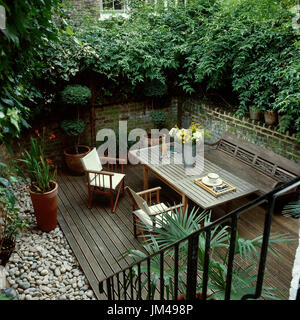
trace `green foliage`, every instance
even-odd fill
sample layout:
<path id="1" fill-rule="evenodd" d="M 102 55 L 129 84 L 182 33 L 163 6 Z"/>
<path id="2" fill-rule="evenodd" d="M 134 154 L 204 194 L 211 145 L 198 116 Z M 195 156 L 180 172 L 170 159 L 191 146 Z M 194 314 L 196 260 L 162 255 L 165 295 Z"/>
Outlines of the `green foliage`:
<path id="1" fill-rule="evenodd" d="M 7 36 L 0 39 L 1 52 L 0 83 L 3 92 L 0 101 L 0 140 L 13 136 L 18 136 L 22 127 L 29 125 L 27 121 L 37 108 L 37 101 L 43 105 L 49 92 L 59 91 L 69 82 L 86 71 L 94 71 L 108 83 L 101 89 L 104 97 L 105 92 L 115 92 L 127 94 L 142 93 L 146 96 L 159 97 L 166 94 L 179 94 L 206 93 L 212 90 L 231 91 L 238 102 L 235 108 L 239 115 L 245 115 L 250 105 L 259 110 L 276 110 L 285 115 L 279 129 L 282 133 L 287 130 L 297 132 L 300 139 L 299 76 L 299 34 L 292 27 L 292 15 L 288 8 L 294 5 L 293 1 L 253 0 L 192 0 L 186 5 L 169 1 L 167 10 L 161 1 L 159 5 L 150 2 L 146 5 L 134 0 L 130 2 L 131 13 L 128 19 L 116 16 L 104 21 L 99 21 L 85 14 L 79 27 L 67 14 L 68 8 L 58 0 L 36 0 L 16 1 L 0 0 L 1 4 L 7 9 Z M 78 101 L 83 102 L 79 97 L 70 100 L 66 98 L 66 103 Z M 52 13 L 56 14 L 56 26 L 51 17 Z"/>
<path id="2" fill-rule="evenodd" d="M 10 300 L 12 299 L 4 294 L 0 293 L 0 300 Z"/>
<path id="3" fill-rule="evenodd" d="M 156 79 L 152 79 L 154 80 L 146 80 L 144 83 L 144 95 L 150 97 L 160 97 L 166 94 L 167 92 L 167 85 L 164 83 L 163 83 Z"/>
<path id="4" fill-rule="evenodd" d="M 203 227 L 208 226 L 211 222 L 211 213 L 206 211 L 199 213 L 199 209 L 194 208 L 188 212 L 188 210 L 183 214 L 181 210 L 177 209 L 170 214 L 164 214 L 164 218 L 155 220 L 156 226 L 151 228 L 144 225 L 145 231 L 150 231 L 147 236 L 147 244 L 143 244 L 144 249 L 150 254 L 157 252 L 163 249 L 168 249 L 164 254 L 165 257 L 173 258 L 175 248 L 171 245 Z M 231 300 L 239 300 L 246 294 L 254 292 L 257 278 L 255 271 L 257 267 L 257 260 L 263 240 L 262 236 L 251 239 L 245 239 L 236 234 L 235 261 L 243 261 L 243 269 L 234 263 L 232 274 Z M 210 257 L 208 267 L 208 289 L 213 293 L 208 299 L 215 297 L 219 300 L 223 300 L 225 296 L 228 265 L 228 257 L 230 245 L 230 231 L 228 226 L 216 226 L 211 229 L 210 248 Z M 183 241 L 179 247 L 178 253 L 179 261 L 179 285 L 180 293 L 185 294 L 185 286 L 188 249 L 187 242 Z M 199 235 L 198 250 L 198 262 L 197 264 L 199 279 L 203 273 L 205 262 L 205 255 L 206 233 L 202 231 Z M 152 295 L 154 295 L 155 287 L 160 276 L 160 270 L 159 265 L 156 260 L 160 260 L 158 255 L 151 264 L 150 269 L 152 273 L 152 279 L 156 279 L 156 283 L 151 282 Z M 167 290 L 168 296 L 174 298 L 172 289 L 174 285 L 174 265 L 166 270 Z M 295 241 L 285 234 L 278 234 L 272 233 L 270 239 L 270 243 L 269 250 L 276 255 L 276 251 L 272 250 L 272 244 L 279 242 L 284 242 Z M 273 299 L 278 299 L 274 289 L 263 286 L 261 297 Z M 139 250 L 129 250 L 125 255 L 129 255 L 138 261 L 147 256 L 145 253 Z M 200 279 L 197 285 L 197 292 L 201 293 L 202 287 L 202 280 Z M 147 272 L 147 264 L 146 261 L 141 264 L 141 270 Z M 134 279 L 138 276 L 138 271 L 135 267 L 133 274 Z M 145 281 L 142 286 L 146 284 Z"/>
<path id="5" fill-rule="evenodd" d="M 17 161 L 25 165 L 25 171 L 17 162 L 13 161 L 13 164 L 19 175 L 26 183 L 28 177 L 30 180 L 30 187 L 33 192 L 44 193 L 52 190 L 53 186 L 50 181 L 54 179 L 56 173 L 56 169 L 52 165 L 51 159 L 45 157 L 44 151 L 38 139 L 31 137 L 30 142 L 31 146 L 29 151 L 25 150 L 22 153 L 22 157 Z"/>
<path id="6" fill-rule="evenodd" d="M 14 1 L 6 0 L 1 0 L 0 5 L 4 6 L 6 13 L 6 26 L 5 35 L 1 33 L 0 42 L 1 61 L 0 68 L 0 85 L 1 89 L 0 108 L 0 142 L 5 141 L 6 143 L 10 141 L 12 137 L 19 136 L 21 127 L 28 127 L 29 105 L 33 103 L 34 99 L 40 97 L 40 93 L 35 84 L 36 79 L 40 78 L 40 68 L 45 68 L 40 63 L 40 57 L 41 53 L 48 44 L 56 38 L 57 34 L 57 30 L 51 17 L 56 8 L 57 10 L 60 0 L 18 0 Z"/>
<path id="7" fill-rule="evenodd" d="M 1 175 L 0 180 L 0 195 L 1 209 L 2 219 L 0 219 L 0 250 L 4 241 L 10 240 L 14 242 L 20 231 L 23 230 L 29 226 L 29 221 L 20 217 L 19 213 L 19 209 L 17 206 L 17 199 L 13 192 L 10 188 L 11 184 L 16 182 L 19 180 L 12 172 L 4 163 L 0 162 L 0 166 L 6 169 L 6 173 L 5 176 Z"/>
<path id="8" fill-rule="evenodd" d="M 50 41 L 42 56 L 42 64 L 49 66 L 42 70 L 43 78 L 56 83 L 59 79 L 68 80 L 86 70 L 92 70 L 110 81 L 110 85 L 118 88 L 117 92 L 142 92 L 147 96 L 161 96 L 168 92 L 172 94 L 173 90 L 186 94 L 197 93 L 200 87 L 203 94 L 212 90 L 231 90 L 238 100 L 237 111 L 238 115 L 244 115 L 252 105 L 257 110 L 277 110 L 287 116 L 279 129 L 300 132 L 299 83 L 299 36 L 292 26 L 292 15 L 289 9 L 293 5 L 291 1 L 256 0 L 220 0 L 212 1 L 197 0 L 189 2 L 187 6 L 180 4 L 176 6 L 169 0 L 167 9 L 153 4 L 143 5 L 139 2 L 131 1 L 131 16 L 127 19 L 116 16 L 104 21 L 86 20 L 82 22 L 81 28 L 73 28 L 69 20 L 72 33 L 61 33 L 59 42 Z M 112 87 L 102 89 L 106 91 Z"/>
<path id="9" fill-rule="evenodd" d="M 84 130 L 86 125 L 85 125 L 84 121 L 76 119 L 74 120 L 66 120 L 62 121 L 61 126 L 62 129 L 70 136 L 75 136 L 73 137 L 80 135 Z"/>
<path id="10" fill-rule="evenodd" d="M 156 110 L 151 113 L 152 119 L 156 128 L 160 129 L 164 128 L 165 125 L 167 120 L 167 113 L 159 110 Z"/>
<path id="11" fill-rule="evenodd" d="M 283 208 L 282 214 L 286 216 L 290 216 L 294 218 L 300 218 L 300 200 L 296 200 L 298 201 L 290 202 L 289 204 L 285 205 L 284 210 Z"/>
<path id="12" fill-rule="evenodd" d="M 64 90 L 61 92 L 61 96 L 62 100 L 65 104 L 78 106 L 77 105 L 86 105 L 91 97 L 91 92 L 89 88 L 85 86 L 83 86 L 76 84 L 78 85 L 70 85 L 66 86 Z"/>

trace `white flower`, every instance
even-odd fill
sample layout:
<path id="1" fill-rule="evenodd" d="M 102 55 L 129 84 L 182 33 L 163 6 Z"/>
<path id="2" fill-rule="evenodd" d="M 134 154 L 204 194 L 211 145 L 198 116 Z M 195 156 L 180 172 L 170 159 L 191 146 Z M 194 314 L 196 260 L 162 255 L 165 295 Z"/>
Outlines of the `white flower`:
<path id="1" fill-rule="evenodd" d="M 169 135 L 172 137 L 174 137 L 176 134 L 178 130 L 179 129 L 173 128 L 169 131 Z"/>
<path id="2" fill-rule="evenodd" d="M 202 140 L 203 138 L 203 136 L 202 131 L 198 130 L 194 133 L 193 134 L 193 139 L 194 139 L 198 142 Z"/>

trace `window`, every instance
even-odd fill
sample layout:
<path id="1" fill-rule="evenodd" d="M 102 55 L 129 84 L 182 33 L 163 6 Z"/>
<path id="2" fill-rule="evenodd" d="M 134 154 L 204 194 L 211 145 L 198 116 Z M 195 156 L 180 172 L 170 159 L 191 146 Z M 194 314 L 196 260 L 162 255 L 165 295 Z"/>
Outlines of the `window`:
<path id="1" fill-rule="evenodd" d="M 113 12 L 127 12 L 128 9 L 127 2 L 126 0 L 100 0 L 100 14 L 103 13 L 108 12 L 106 13 Z"/>

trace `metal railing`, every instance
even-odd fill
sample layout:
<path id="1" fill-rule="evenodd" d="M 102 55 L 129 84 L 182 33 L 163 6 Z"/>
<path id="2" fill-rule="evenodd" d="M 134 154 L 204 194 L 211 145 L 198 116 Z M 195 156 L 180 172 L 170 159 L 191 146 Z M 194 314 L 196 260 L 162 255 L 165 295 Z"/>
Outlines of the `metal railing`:
<path id="1" fill-rule="evenodd" d="M 224 216 L 195 232 L 165 248 L 148 256 L 112 275 L 99 283 L 99 289 L 100 293 L 106 293 L 108 300 L 115 300 L 154 299 L 165 300 L 165 280 L 164 267 L 166 263 L 164 256 L 167 251 L 173 248 L 174 254 L 172 261 L 174 273 L 172 284 L 172 290 L 174 299 L 178 299 L 179 289 L 179 254 L 180 246 L 187 244 L 186 277 L 186 300 L 194 300 L 196 296 L 196 288 L 199 278 L 197 266 L 198 260 L 198 244 L 200 234 L 205 233 L 205 247 L 202 277 L 202 299 L 206 300 L 208 289 L 211 232 L 215 227 L 229 222 L 230 230 L 230 236 L 224 300 L 231 300 L 231 289 L 233 278 L 233 272 L 236 243 L 236 238 L 239 216 L 260 205 L 265 204 L 267 208 L 265 217 L 262 241 L 258 264 L 255 292 L 246 294 L 242 296 L 241 300 L 252 299 L 257 299 L 261 297 L 266 264 L 272 220 L 277 198 L 282 195 L 300 186 L 300 176 L 293 180 L 250 202 L 243 206 L 232 211 Z M 152 289 L 151 284 L 151 261 L 156 258 L 160 266 L 159 287 L 159 291 L 155 296 L 150 294 Z M 297 294 L 296 300 L 300 300 L 300 287 Z M 135 277 L 132 276 L 135 267 Z"/>

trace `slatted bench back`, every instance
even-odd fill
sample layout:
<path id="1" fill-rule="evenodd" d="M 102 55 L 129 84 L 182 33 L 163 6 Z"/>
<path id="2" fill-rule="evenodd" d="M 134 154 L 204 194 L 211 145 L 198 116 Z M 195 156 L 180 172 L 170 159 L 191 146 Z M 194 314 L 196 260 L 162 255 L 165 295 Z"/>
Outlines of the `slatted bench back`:
<path id="1" fill-rule="evenodd" d="M 300 174 L 300 165 L 292 161 L 263 148 L 252 143 L 239 138 L 233 134 L 229 132 L 225 132 L 218 144 L 217 149 L 228 154 L 241 161 L 249 165 L 255 169 L 279 181 L 283 182 L 287 182 L 291 180 Z"/>

